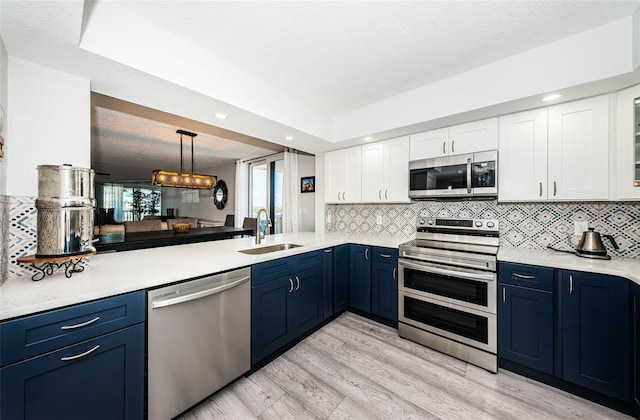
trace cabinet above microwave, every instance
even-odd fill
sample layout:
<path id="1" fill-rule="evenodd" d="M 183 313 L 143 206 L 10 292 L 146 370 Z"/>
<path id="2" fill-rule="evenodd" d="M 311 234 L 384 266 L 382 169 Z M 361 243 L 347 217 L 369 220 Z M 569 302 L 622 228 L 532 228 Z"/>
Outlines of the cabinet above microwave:
<path id="1" fill-rule="evenodd" d="M 409 166 L 409 198 L 416 200 L 444 198 L 497 197 L 497 150 L 484 152 L 410 161 Z"/>

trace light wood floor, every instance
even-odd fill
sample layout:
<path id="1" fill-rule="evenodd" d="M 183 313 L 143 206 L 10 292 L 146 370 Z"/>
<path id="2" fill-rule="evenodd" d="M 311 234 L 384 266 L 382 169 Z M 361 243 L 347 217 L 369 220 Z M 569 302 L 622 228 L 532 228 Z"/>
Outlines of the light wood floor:
<path id="1" fill-rule="evenodd" d="M 395 330 L 351 313 L 345 313 L 248 378 L 242 378 L 183 416 L 182 420 L 211 419 L 409 419 L 615 419 L 630 418 L 620 413 L 580 398 L 503 370 L 495 374 L 401 338 Z"/>

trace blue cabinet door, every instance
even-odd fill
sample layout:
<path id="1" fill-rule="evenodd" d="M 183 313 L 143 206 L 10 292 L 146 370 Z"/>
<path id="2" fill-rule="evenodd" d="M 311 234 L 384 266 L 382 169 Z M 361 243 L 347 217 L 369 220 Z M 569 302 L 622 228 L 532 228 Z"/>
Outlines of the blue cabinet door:
<path id="1" fill-rule="evenodd" d="M 349 290 L 349 303 L 351 307 L 367 312 L 371 312 L 371 265 L 370 256 L 371 252 L 370 247 L 361 245 L 351 245 L 350 250 L 350 267 Z"/>
<path id="2" fill-rule="evenodd" d="M 372 292 L 371 309 L 372 313 L 383 317 L 392 321 L 397 322 L 398 318 L 398 296 L 397 273 L 397 265 L 382 263 L 374 261 L 371 266 L 371 286 Z"/>
<path id="3" fill-rule="evenodd" d="M 553 332 L 553 294 L 550 292 L 500 283 L 499 287 L 498 324 L 498 351 L 499 357 L 553 375 Z"/>
<path id="4" fill-rule="evenodd" d="M 144 415 L 144 372 L 145 332 L 144 323 L 133 326 L 7 366 L 0 369 L 0 381 L 2 388 L 0 395 L 0 418 L 7 419 L 142 419 Z"/>
<path id="5" fill-rule="evenodd" d="M 323 250 L 323 319 L 325 320 L 329 318 L 333 315 L 334 301 L 333 303 L 334 291 L 334 248 L 329 248 Z"/>
<path id="6" fill-rule="evenodd" d="M 561 271 L 560 276 L 562 299 L 562 343 L 563 379 L 628 402 L 629 394 L 630 371 L 629 356 L 630 352 L 629 341 L 628 288 L 626 279 L 589 273 L 569 271 Z"/>
<path id="7" fill-rule="evenodd" d="M 291 320 L 290 309 L 288 302 L 290 294 L 294 289 L 293 278 L 286 277 L 257 285 L 252 287 L 252 312 L 251 316 L 252 320 L 252 365 L 286 344 L 293 338 L 293 325 Z"/>
<path id="8" fill-rule="evenodd" d="M 335 314 L 343 311 L 349 306 L 349 285 L 350 263 L 349 259 L 350 249 L 350 245 L 342 245 L 334 248 L 333 259 L 333 314 Z"/>
<path id="9" fill-rule="evenodd" d="M 640 285 L 632 284 L 632 298 L 631 305 L 632 313 L 631 318 L 633 335 L 632 333 L 632 345 L 635 370 L 634 368 L 633 393 L 633 404 L 636 411 L 636 416 L 640 416 Z"/>
<path id="10" fill-rule="evenodd" d="M 294 336 L 297 337 L 322 322 L 323 318 L 323 302 L 322 285 L 323 279 L 321 267 L 317 267 L 295 274 L 294 279 L 294 290 L 289 294 L 290 306 L 292 310 Z"/>

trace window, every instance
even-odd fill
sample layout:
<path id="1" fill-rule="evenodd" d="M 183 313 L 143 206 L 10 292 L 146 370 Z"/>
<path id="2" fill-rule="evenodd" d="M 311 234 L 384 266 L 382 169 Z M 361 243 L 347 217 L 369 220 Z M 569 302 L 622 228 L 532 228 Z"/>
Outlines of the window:
<path id="1" fill-rule="evenodd" d="M 275 155 L 249 163 L 249 181 L 250 185 L 249 200 L 249 211 L 250 217 L 256 217 L 259 210 L 263 208 L 267 210 L 272 221 L 272 225 L 271 229 L 266 230 L 266 221 L 264 215 L 260 221 L 260 230 L 267 234 L 274 233 L 282 233 L 283 185 L 284 187 L 284 160 L 282 154 Z"/>

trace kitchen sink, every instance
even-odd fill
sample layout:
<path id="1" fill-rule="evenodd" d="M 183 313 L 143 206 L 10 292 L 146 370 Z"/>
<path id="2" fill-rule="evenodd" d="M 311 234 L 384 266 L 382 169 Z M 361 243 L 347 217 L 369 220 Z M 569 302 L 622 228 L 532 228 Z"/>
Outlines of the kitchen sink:
<path id="1" fill-rule="evenodd" d="M 278 243 L 280 244 L 275 244 L 267 246 L 251 248 L 238 251 L 243 253 L 252 255 L 261 254 L 291 249 L 303 246 L 298 244 L 290 243 Z"/>

